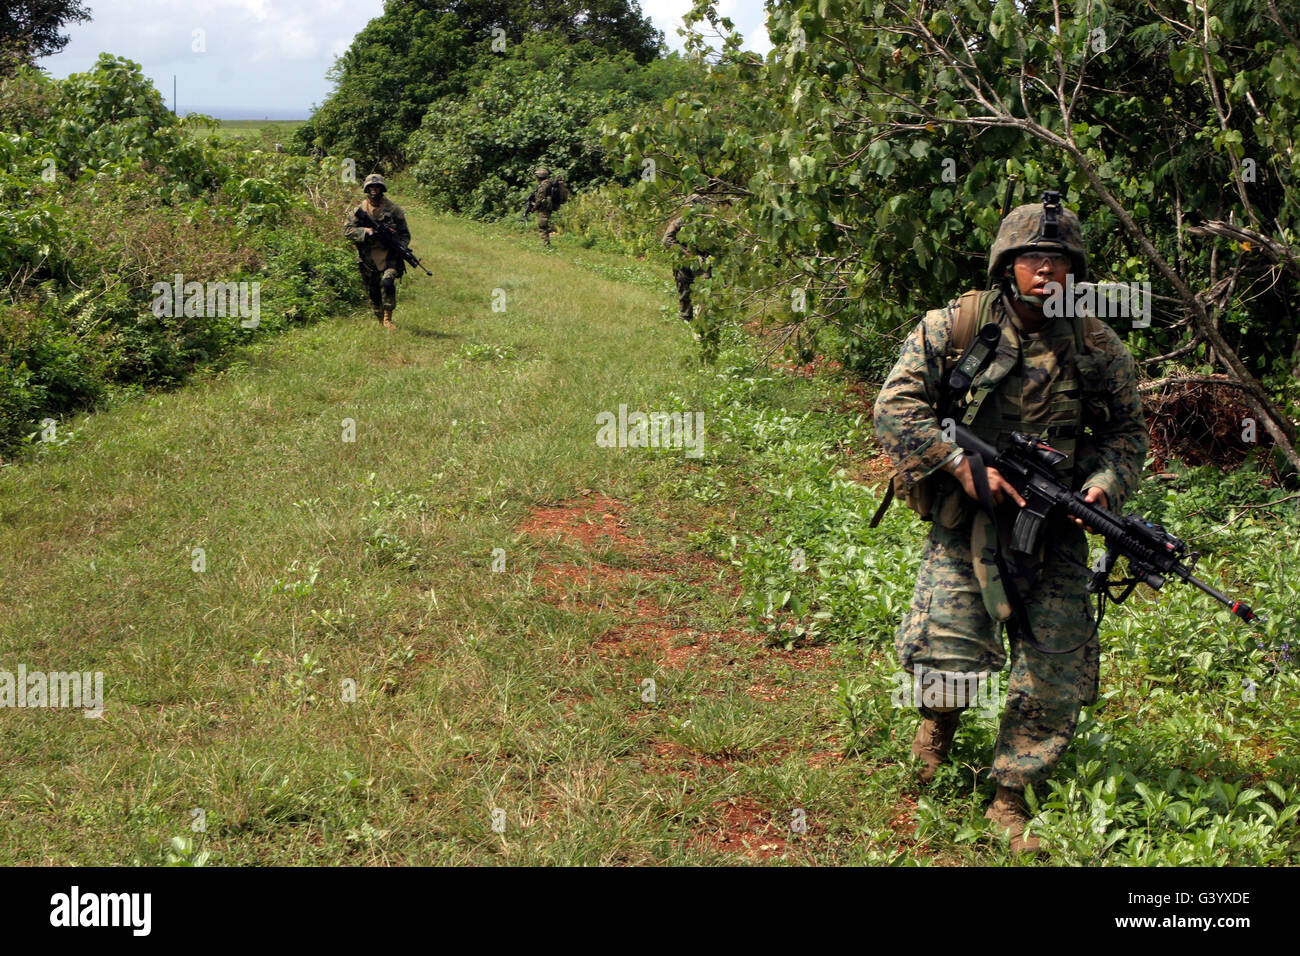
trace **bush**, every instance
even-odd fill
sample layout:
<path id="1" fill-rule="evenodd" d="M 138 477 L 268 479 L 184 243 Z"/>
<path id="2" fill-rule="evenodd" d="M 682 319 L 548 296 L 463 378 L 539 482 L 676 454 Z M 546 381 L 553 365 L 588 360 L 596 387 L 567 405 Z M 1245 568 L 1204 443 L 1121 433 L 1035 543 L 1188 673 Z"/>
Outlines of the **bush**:
<path id="1" fill-rule="evenodd" d="M 215 122 L 199 116 L 176 120 L 134 63 L 103 55 L 92 71 L 57 82 L 24 70 L 0 83 L 0 115 L 31 108 L 25 133 L 0 133 L 0 269 L 8 278 L 9 304 L 0 304 L 0 449 L 14 449 L 42 418 L 95 406 L 110 390 L 172 385 L 235 345 L 293 324 L 315 321 L 361 298 L 351 255 L 338 234 L 349 187 L 337 176 L 338 162 L 270 153 L 243 141 L 198 133 Z M 261 323 L 251 329 L 224 315 L 154 315 L 155 284 L 171 286 L 178 273 L 185 282 L 260 282 Z"/>

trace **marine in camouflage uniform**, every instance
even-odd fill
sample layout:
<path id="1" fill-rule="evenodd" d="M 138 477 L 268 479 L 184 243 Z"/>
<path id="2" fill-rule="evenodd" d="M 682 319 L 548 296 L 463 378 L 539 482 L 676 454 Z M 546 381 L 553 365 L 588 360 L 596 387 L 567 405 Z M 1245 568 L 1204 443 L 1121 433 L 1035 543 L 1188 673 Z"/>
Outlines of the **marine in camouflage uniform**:
<path id="1" fill-rule="evenodd" d="M 344 235 L 356 245 L 359 258 L 358 267 L 376 317 L 385 328 L 395 328 L 393 317 L 396 305 L 396 280 L 404 275 L 405 263 L 400 253 L 385 246 L 378 237 L 371 235 L 371 229 L 359 223 L 358 213 L 355 209 L 345 225 Z M 373 173 L 362 183 L 366 197 L 359 206 L 377 222 L 392 227 L 403 244 L 408 246 L 411 236 L 403 211 L 386 196 L 386 183 L 383 177 Z"/>
<path id="2" fill-rule="evenodd" d="M 549 227 L 550 217 L 553 207 L 549 194 L 551 184 L 550 180 L 551 172 L 548 167 L 540 167 L 535 170 L 535 174 L 539 182 L 537 187 L 529 197 L 526 208 L 526 214 L 537 213 L 537 225 L 544 245 L 549 247 L 551 231 Z"/>
<path id="3" fill-rule="evenodd" d="M 679 299 L 679 317 L 689 325 L 693 322 L 694 312 L 691 297 L 691 288 L 696 276 L 712 277 L 711 266 L 707 265 L 707 254 L 697 249 L 688 248 L 681 244 L 677 238 L 678 233 L 684 224 L 684 210 L 671 221 L 663 237 L 663 245 L 671 251 L 676 248 L 694 259 L 674 265 L 673 273 Z M 692 194 L 686 201 L 687 206 L 702 204 L 705 200 L 698 194 Z"/>
<path id="4" fill-rule="evenodd" d="M 1099 640 L 1094 633 L 1086 575 L 1058 555 L 1058 548 L 1086 565 L 1085 532 L 1068 518 L 1048 530 L 1037 583 L 1022 593 L 1036 642 L 1055 651 L 1083 645 L 1073 653 L 1047 654 L 1016 638 L 1011 609 L 995 567 L 996 530 L 973 498 L 969 464 L 956 445 L 944 440 L 939 417 L 944 381 L 962 352 L 952 342 L 956 305 L 927 313 L 907 340 L 875 403 L 875 433 L 897 468 L 901 485 L 918 492 L 929 481 L 932 529 L 924 550 L 910 609 L 896 633 L 896 649 L 903 669 L 979 674 L 982 681 L 1011 663 L 1006 696 L 991 772 L 999 787 L 988 816 L 1008 829 L 1014 850 L 1038 850 L 1037 840 L 1021 837 L 1028 818 L 1022 791 L 1049 778 L 1074 734 L 1081 706 L 1095 702 L 1098 689 Z M 1087 279 L 1087 257 L 1077 216 L 1062 208 L 1057 240 L 1044 239 L 1044 206 L 1019 206 L 1004 219 L 990 254 L 989 278 L 999 291 L 986 293 L 979 324 L 996 320 L 1003 330 L 995 360 L 973 381 L 967 404 L 953 411 L 976 435 L 1003 449 L 1012 430 L 1033 434 L 1069 455 L 1058 472 L 1076 490 L 1116 513 L 1138 482 L 1148 447 L 1148 434 L 1137 389 L 1135 362 L 1118 336 L 1099 319 L 1044 315 L 1044 282 Z M 912 749 L 921 762 L 920 779 L 927 784 L 950 748 L 964 702 L 953 696 L 933 708 L 921 707 L 923 720 Z M 991 468 L 987 471 L 994 498 L 1013 519 L 1017 496 Z M 1003 644 L 1000 623 L 1008 624 L 1009 651 Z"/>

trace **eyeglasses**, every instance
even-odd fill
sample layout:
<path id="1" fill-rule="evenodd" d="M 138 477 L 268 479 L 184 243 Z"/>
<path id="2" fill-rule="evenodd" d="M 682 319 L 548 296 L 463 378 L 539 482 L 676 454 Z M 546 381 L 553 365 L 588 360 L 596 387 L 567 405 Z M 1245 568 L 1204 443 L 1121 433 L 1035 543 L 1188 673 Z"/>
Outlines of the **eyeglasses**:
<path id="1" fill-rule="evenodd" d="M 1056 269 L 1069 262 L 1069 257 L 1063 253 L 1053 252 L 1048 253 L 1040 252 L 1030 252 L 1021 254 L 1016 257 L 1016 265 L 1031 265 L 1038 269 L 1044 262 L 1052 269 Z"/>

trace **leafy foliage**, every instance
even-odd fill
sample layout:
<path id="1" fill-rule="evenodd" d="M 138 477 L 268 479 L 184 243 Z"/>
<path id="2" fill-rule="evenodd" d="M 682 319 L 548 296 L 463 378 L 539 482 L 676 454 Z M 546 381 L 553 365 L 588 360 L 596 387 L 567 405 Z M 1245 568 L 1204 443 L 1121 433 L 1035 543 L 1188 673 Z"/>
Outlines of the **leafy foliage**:
<path id="1" fill-rule="evenodd" d="M 626 0 L 556 0 L 540 6 L 524 0 L 391 0 L 382 15 L 368 22 L 330 73 L 337 88 L 306 125 L 297 130 L 295 141 L 303 148 L 314 148 L 354 158 L 359 167 L 393 169 L 408 162 L 408 137 L 417 130 L 430 107 L 443 97 L 464 95 L 477 84 L 503 47 L 508 54 L 534 37 L 549 37 L 564 44 L 581 42 L 600 55 L 629 54 L 638 64 L 650 61 L 661 48 L 661 36 L 641 14 L 637 3 Z"/>
<path id="2" fill-rule="evenodd" d="M 675 56 L 642 68 L 629 54 L 609 57 L 587 43 L 568 47 L 547 39 L 521 43 L 510 56 L 499 57 L 466 95 L 448 97 L 433 104 L 408 145 L 416 180 L 434 205 L 480 218 L 502 217 L 516 211 L 536 182 L 532 171 L 545 164 L 579 188 L 586 189 L 614 177 L 601 142 L 601 126 L 621 123 L 648 103 L 660 100 L 695 77 L 698 71 Z"/>
<path id="3" fill-rule="evenodd" d="M 66 24 L 90 20 L 90 13 L 80 0 L 7 0 L 0 10 L 0 75 L 10 71 L 10 67 L 24 64 L 29 66 L 38 58 L 56 53 L 63 49 L 69 38 L 60 31 Z"/>
<path id="4" fill-rule="evenodd" d="M 25 115 L 22 133 L 0 133 L 0 272 L 9 277 L 6 303 L 0 304 L 0 448 L 13 447 L 42 417 L 63 415 L 95 404 L 116 389 L 178 383 L 194 366 L 214 360 L 233 345 L 294 323 L 312 321 L 359 297 L 350 255 L 336 237 L 343 190 L 338 163 L 264 152 L 243 142 L 198 134 L 213 122 L 201 116 L 177 121 L 134 62 L 103 55 L 93 70 L 58 82 L 26 69 L 0 83 L 0 115 Z M 254 329 L 222 316 L 154 315 L 154 283 L 170 284 L 178 273 L 187 281 L 256 282 L 260 288 L 260 321 Z"/>
<path id="5" fill-rule="evenodd" d="M 623 135 L 617 145 L 627 169 L 656 156 L 661 179 L 634 192 L 634 209 L 642 216 L 723 184 L 741 214 L 735 221 L 696 226 L 719 268 L 714 294 L 743 305 L 755 289 L 780 290 L 792 303 L 772 318 L 822 340 L 868 378 L 882 375 L 916 316 L 966 289 L 984 286 L 986 259 L 1009 183 L 1011 202 L 1034 202 L 1043 188 L 1058 188 L 1083 219 L 1097 277 L 1106 281 L 1152 281 L 1156 305 L 1151 329 L 1118 327 L 1141 357 L 1167 353 L 1186 343 L 1180 367 L 1193 368 L 1216 360 L 1203 341 L 1189 342 L 1186 300 L 1175 280 L 1222 303 L 1215 317 L 1226 343 L 1282 402 L 1294 393 L 1294 346 L 1300 331 L 1300 265 L 1295 258 L 1297 93 L 1296 46 L 1285 37 L 1300 34 L 1300 4 L 1223 3 L 1187 29 L 1185 4 L 1117 0 L 1063 9 L 1059 30 L 1050 4 L 941 4 L 855 0 L 777 0 L 769 5 L 768 29 L 775 47 L 764 62 L 739 50 L 738 40 L 708 2 L 697 3 L 692 19 L 716 25 L 726 41 L 712 52 L 696 34 L 693 50 L 716 61 L 710 80 Z M 1190 234 L 1188 228 L 1208 221 L 1255 223 L 1272 246 Z"/>

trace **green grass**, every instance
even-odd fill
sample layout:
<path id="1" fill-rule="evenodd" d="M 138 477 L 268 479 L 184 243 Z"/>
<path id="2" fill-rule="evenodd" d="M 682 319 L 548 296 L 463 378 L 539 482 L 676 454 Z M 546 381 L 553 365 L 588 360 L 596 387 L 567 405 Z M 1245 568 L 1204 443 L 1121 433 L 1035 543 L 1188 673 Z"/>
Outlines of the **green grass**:
<path id="1" fill-rule="evenodd" d="M 203 128 L 204 133 L 218 136 L 223 139 L 234 139 L 265 140 L 271 143 L 279 142 L 287 145 L 298 127 L 304 124 L 306 120 L 219 120 L 215 127 Z"/>
<path id="2" fill-rule="evenodd" d="M 180 390 L 139 396 L 60 425 L 59 440 L 0 470 L 0 669 L 102 670 L 107 698 L 102 720 L 54 709 L 6 710 L 0 864 L 738 863 L 1010 863 L 982 820 L 994 723 L 969 719 L 933 792 L 919 795 L 904 759 L 916 715 L 888 707 L 892 628 L 910 591 L 921 529 L 898 507 L 875 533 L 863 527 L 877 498 L 839 472 L 872 449 L 857 413 L 834 410 L 843 384 L 750 371 L 736 342 L 721 371 L 702 370 L 675 314 L 669 277 L 561 236 L 549 255 L 523 226 L 470 224 L 429 214 L 395 190 L 433 279 L 408 274 L 400 289 L 397 332 L 385 334 L 369 315 L 345 316 L 247 348 Z M 1060 842 L 1059 862 L 1295 862 L 1295 817 L 1277 820 L 1296 799 L 1294 674 L 1264 674 L 1262 651 L 1223 622 L 1194 629 L 1207 608 L 1174 586 L 1109 620 L 1104 705 L 1089 717 L 1044 803 L 1042 826 Z M 595 414 L 619 408 L 705 411 L 707 455 L 697 462 L 669 450 L 597 447 Z M 1274 552 L 1241 559 L 1235 575 L 1276 595 L 1275 638 L 1297 599 Z M 1281 717 L 1231 704 L 1228 692 L 1243 673 L 1259 676 L 1260 700 Z M 565 516 L 577 528 L 617 527 L 618 536 L 553 539 L 535 527 Z M 790 569 L 793 546 L 806 549 L 808 571 Z"/>
<path id="3" fill-rule="evenodd" d="M 590 488 L 628 498 L 683 468 L 681 455 L 598 448 L 594 415 L 621 403 L 655 409 L 692 382 L 689 336 L 659 319 L 659 294 L 592 276 L 560 255 L 545 255 L 520 233 L 501 239 L 411 210 L 417 247 L 437 269 L 435 279 L 410 276 L 402 283 L 398 332 L 385 335 L 370 316 L 345 317 L 253 348 L 183 390 L 141 397 L 60 427 L 65 443 L 3 470 L 0 652 L 11 668 L 103 670 L 108 701 L 102 721 L 59 710 L 8 712 L 0 861 L 67 863 L 162 861 L 171 837 L 189 834 L 192 807 L 205 810 L 207 830 L 197 841 L 216 863 L 654 859 L 674 828 L 666 820 L 644 831 L 630 821 L 649 813 L 625 759 L 639 733 L 623 719 L 640 705 L 632 691 L 612 693 L 610 667 L 590 651 L 601 622 L 541 603 L 531 575 L 542 558 L 514 529 L 532 507 Z M 562 686 L 591 697 L 577 719 L 554 699 Z M 511 815 L 505 840 L 490 832 L 489 811 L 499 805 Z M 621 833 L 607 845 L 561 820 Z M 506 551 L 508 573 L 489 570 L 496 547 Z M 357 703 L 341 702 L 344 679 L 356 681 Z M 506 289 L 506 312 L 492 312 L 493 289 Z M 344 418 L 356 422 L 355 442 L 342 442 Z M 631 815 L 611 824 L 607 798 Z M 195 548 L 203 548 L 206 571 L 192 571 Z"/>

